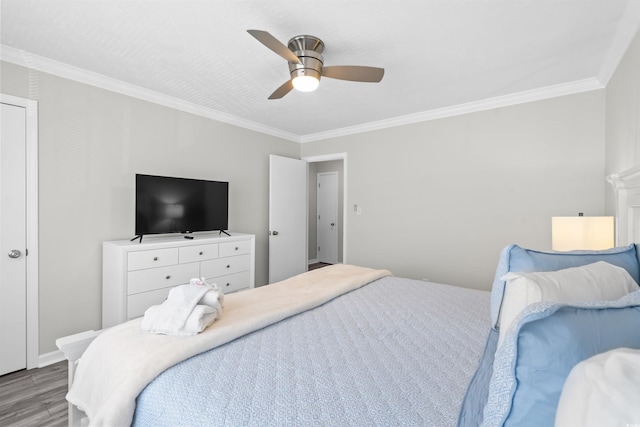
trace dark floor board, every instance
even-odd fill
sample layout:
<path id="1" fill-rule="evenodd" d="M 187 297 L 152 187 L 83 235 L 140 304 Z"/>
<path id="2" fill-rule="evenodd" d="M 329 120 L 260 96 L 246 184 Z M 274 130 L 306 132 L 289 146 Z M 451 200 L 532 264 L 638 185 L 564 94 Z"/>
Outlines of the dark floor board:
<path id="1" fill-rule="evenodd" d="M 26 426 L 51 427 L 66 426 L 68 422 L 67 411 L 67 404 L 65 397 L 67 390 L 67 362 L 63 361 L 40 369 L 24 370 L 9 374 L 0 377 L 0 427 L 19 427 Z"/>
<path id="2" fill-rule="evenodd" d="M 2 406 L 2 402 L 6 399 L 18 393 L 27 391 L 34 385 L 32 380 L 28 377 L 22 376 L 17 376 L 6 381 L 0 381 L 0 407 Z"/>
<path id="3" fill-rule="evenodd" d="M 324 267 L 331 265 L 331 264 L 319 262 L 317 263 L 310 264 L 309 263 L 308 268 L 309 271 Z"/>

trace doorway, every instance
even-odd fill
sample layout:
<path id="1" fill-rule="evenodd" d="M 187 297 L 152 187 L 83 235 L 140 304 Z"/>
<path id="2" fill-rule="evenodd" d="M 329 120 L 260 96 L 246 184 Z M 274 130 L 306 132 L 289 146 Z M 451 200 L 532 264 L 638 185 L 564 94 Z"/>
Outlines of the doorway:
<path id="1" fill-rule="evenodd" d="M 37 102 L 14 96 L 0 94 L 2 112 L 0 116 L 2 132 L 0 151 L 0 195 L 2 202 L 0 216 L 0 303 L 2 304 L 0 322 L 0 339 L 3 350 L 0 360 L 0 374 L 6 373 L 26 368 L 30 369 L 39 366 L 38 335 L 38 254 L 37 179 L 38 175 L 37 156 Z"/>
<path id="2" fill-rule="evenodd" d="M 317 173 L 338 172 L 338 199 L 337 242 L 337 263 L 346 263 L 347 227 L 347 216 L 345 211 L 347 192 L 347 153 L 337 153 L 328 155 L 319 156 L 303 157 L 309 166 L 309 187 L 308 210 L 309 214 L 308 229 L 308 264 L 311 266 L 325 264 L 320 264 L 318 256 L 318 233 L 317 218 L 318 214 L 317 201 Z"/>
<path id="3" fill-rule="evenodd" d="M 316 203 L 317 211 L 316 226 L 317 238 L 317 259 L 319 263 L 330 264 L 336 264 L 338 261 L 338 231 L 340 223 L 338 215 L 338 185 L 339 171 L 331 171 L 329 172 L 318 172 L 316 189 L 317 191 Z"/>

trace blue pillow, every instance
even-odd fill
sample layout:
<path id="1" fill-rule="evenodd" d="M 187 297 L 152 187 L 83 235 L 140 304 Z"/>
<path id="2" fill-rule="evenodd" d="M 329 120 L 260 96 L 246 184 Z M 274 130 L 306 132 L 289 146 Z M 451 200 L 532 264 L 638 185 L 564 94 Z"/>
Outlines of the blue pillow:
<path id="1" fill-rule="evenodd" d="M 574 305 L 550 303 L 538 303 L 530 305 L 520 314 L 509 329 L 503 342 L 496 353 L 487 404 L 484 410 L 483 426 L 531 426 L 554 425 L 556 409 L 565 380 L 574 365 L 594 355 L 621 347 L 640 349 L 640 334 L 637 329 L 640 324 L 640 289 L 616 301 L 605 301 Z"/>
<path id="2" fill-rule="evenodd" d="M 505 282 L 499 279 L 508 272 L 540 272 L 555 271 L 572 267 L 578 267 L 599 261 L 603 261 L 626 269 L 634 280 L 640 284 L 640 258 L 635 243 L 625 247 L 620 247 L 599 251 L 544 252 L 521 248 L 517 245 L 509 245 L 501 252 L 491 292 L 491 313 L 492 327 L 497 327 L 504 293 Z"/>

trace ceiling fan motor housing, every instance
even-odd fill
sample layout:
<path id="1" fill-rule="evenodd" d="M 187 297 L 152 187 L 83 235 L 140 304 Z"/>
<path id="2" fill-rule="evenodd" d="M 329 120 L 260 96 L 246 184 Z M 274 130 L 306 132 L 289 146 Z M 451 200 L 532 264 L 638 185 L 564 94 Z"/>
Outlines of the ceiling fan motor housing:
<path id="1" fill-rule="evenodd" d="M 300 76 L 308 76 L 316 78 L 319 82 L 322 74 L 323 58 L 321 54 L 324 49 L 324 43 L 317 37 L 306 35 L 301 35 L 293 38 L 288 42 L 288 48 L 300 59 L 301 63 L 288 63 L 291 77 L 293 79 Z"/>

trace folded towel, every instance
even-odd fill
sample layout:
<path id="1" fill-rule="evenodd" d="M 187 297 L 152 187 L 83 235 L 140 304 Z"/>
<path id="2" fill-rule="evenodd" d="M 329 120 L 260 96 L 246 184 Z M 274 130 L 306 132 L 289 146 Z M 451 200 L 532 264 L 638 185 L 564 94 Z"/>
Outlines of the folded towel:
<path id="1" fill-rule="evenodd" d="M 187 320 L 184 327 L 180 332 L 180 334 L 189 335 L 195 335 L 201 332 L 216 320 L 220 314 L 221 310 L 218 310 L 207 305 L 196 305 L 196 306 Z"/>
<path id="2" fill-rule="evenodd" d="M 222 309 L 224 306 L 224 295 L 222 291 L 218 288 L 217 284 L 208 284 L 204 279 L 191 279 L 190 282 L 191 285 L 202 285 L 207 286 L 211 288 L 207 293 L 205 293 L 199 301 L 198 304 L 207 305 L 217 309 L 218 313 L 216 320 L 220 320 L 222 313 Z"/>
<path id="3" fill-rule="evenodd" d="M 186 285 L 181 285 L 171 289 L 167 298 L 161 305 L 151 307 L 146 311 L 141 325 L 142 329 L 158 334 L 177 335 L 192 335 L 201 331 L 213 321 L 221 318 L 224 299 L 223 293 L 215 286 L 210 286 L 202 279 L 191 279 L 190 284 Z M 214 320 L 209 321 L 210 317 Z"/>
<path id="4" fill-rule="evenodd" d="M 173 327 L 167 329 L 163 329 L 162 315 L 163 316 L 161 305 L 155 305 L 146 310 L 141 327 L 143 329 L 155 334 L 159 334 L 179 336 L 189 336 L 198 334 L 215 321 L 218 315 L 218 310 L 207 305 L 196 305 L 188 317 L 183 327 L 177 329 Z"/>

